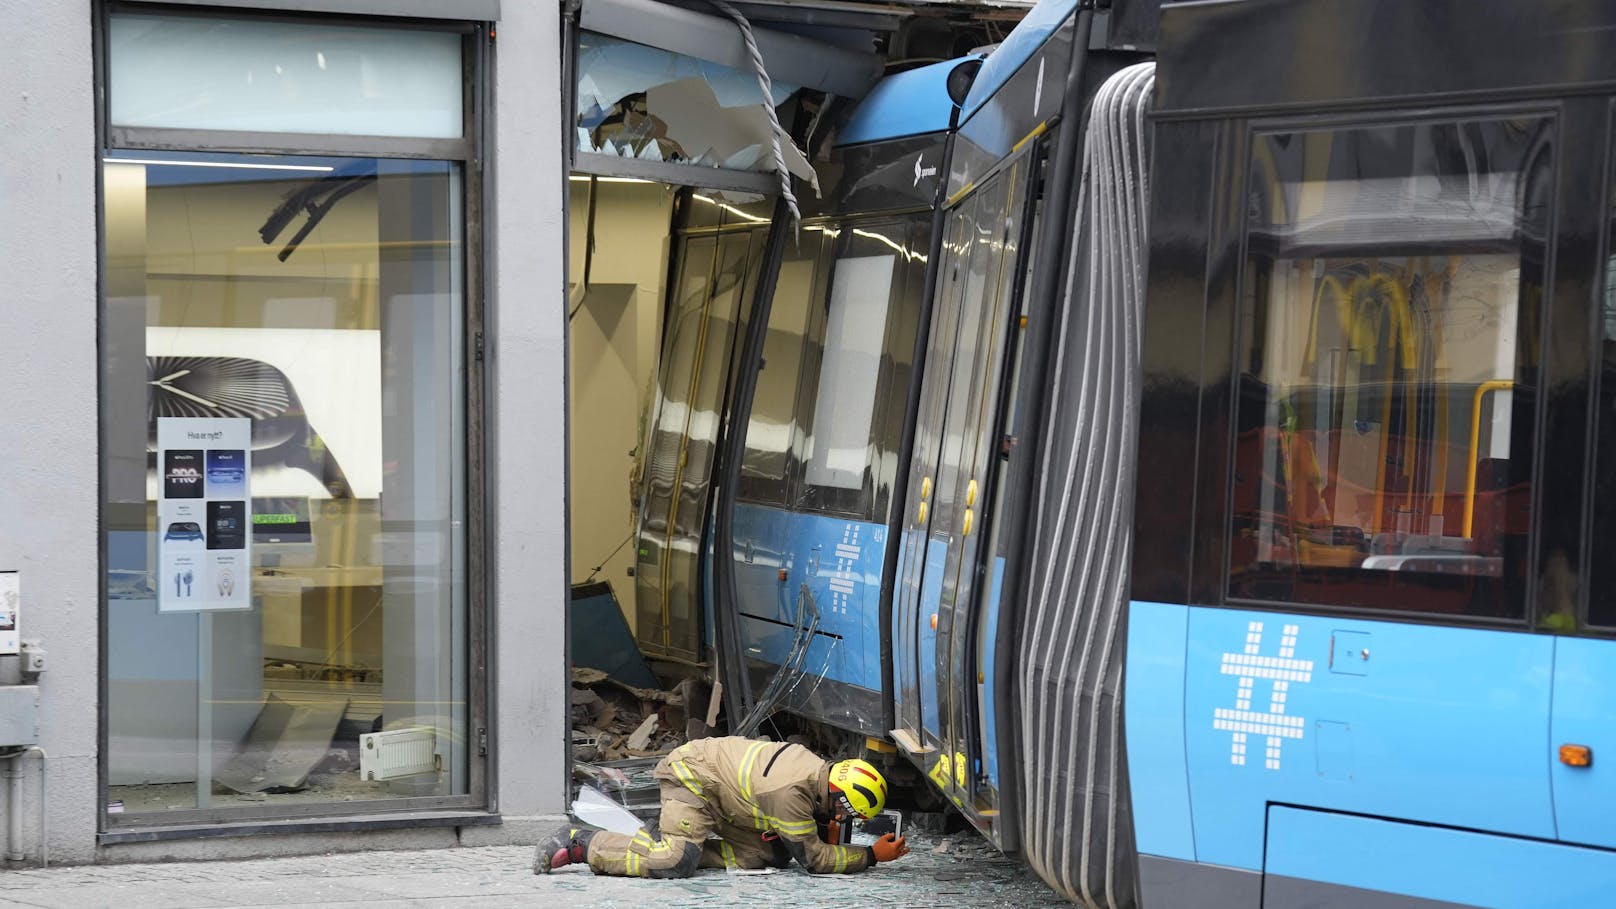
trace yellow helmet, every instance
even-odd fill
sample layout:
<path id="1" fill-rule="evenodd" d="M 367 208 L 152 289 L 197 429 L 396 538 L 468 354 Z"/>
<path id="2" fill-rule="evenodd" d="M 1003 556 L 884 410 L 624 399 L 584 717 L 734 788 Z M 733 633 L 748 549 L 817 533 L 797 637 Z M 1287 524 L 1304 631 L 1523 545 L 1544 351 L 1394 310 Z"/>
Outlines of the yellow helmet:
<path id="1" fill-rule="evenodd" d="M 887 784 L 880 772 L 869 762 L 859 759 L 847 759 L 835 763 L 831 768 L 829 778 L 831 790 L 850 811 L 866 819 L 875 817 L 884 809 L 887 793 Z"/>

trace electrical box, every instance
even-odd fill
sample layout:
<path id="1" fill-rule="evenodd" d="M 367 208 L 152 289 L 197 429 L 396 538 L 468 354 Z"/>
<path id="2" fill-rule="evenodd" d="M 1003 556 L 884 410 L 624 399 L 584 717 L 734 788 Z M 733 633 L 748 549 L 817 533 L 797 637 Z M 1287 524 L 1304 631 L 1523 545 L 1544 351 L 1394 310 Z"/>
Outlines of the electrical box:
<path id="1" fill-rule="evenodd" d="M 30 685 L 0 686 L 0 748 L 38 744 L 39 736 L 38 710 L 39 696 L 39 687 Z"/>
<path id="2" fill-rule="evenodd" d="M 20 639 L 19 625 L 21 604 L 20 591 L 20 573 L 15 571 L 0 571 L 0 655 L 15 655 L 19 653 Z"/>

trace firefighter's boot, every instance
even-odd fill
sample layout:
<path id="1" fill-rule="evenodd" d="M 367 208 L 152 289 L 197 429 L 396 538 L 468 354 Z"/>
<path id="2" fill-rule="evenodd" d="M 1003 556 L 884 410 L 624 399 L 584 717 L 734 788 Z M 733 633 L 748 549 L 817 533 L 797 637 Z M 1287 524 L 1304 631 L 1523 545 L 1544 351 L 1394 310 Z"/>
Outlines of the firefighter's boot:
<path id="1" fill-rule="evenodd" d="M 555 868 L 586 860 L 588 845 L 595 830 L 581 826 L 569 825 L 561 828 L 554 834 L 540 842 L 535 851 L 534 874 L 547 874 Z"/>

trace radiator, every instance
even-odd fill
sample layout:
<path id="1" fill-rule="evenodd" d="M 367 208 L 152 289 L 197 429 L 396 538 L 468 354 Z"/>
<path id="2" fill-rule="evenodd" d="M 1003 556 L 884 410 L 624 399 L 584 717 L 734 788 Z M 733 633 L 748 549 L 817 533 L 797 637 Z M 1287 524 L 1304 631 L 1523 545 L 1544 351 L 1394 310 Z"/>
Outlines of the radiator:
<path id="1" fill-rule="evenodd" d="M 399 729 L 360 735 L 360 779 L 365 780 L 387 780 L 420 774 L 438 772 L 441 760 L 436 753 L 436 736 L 433 727 L 412 726 Z"/>

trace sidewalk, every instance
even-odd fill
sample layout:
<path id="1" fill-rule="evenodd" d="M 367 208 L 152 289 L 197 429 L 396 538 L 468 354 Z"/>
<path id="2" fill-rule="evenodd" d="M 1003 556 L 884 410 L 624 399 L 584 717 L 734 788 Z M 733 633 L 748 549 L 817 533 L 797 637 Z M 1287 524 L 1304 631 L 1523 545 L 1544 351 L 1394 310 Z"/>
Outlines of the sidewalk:
<path id="1" fill-rule="evenodd" d="M 532 874 L 532 847 L 503 846 L 346 854 L 237 861 L 84 866 L 0 872 L 0 906 L 57 909 L 203 909 L 210 907 L 296 906 L 307 907 L 581 907 L 699 907 L 703 909 L 782 909 L 861 905 L 912 907 L 1067 907 L 1027 867 L 999 855 L 970 833 L 946 837 L 912 838 L 912 855 L 857 876 L 809 876 L 796 867 L 766 875 L 734 875 L 708 870 L 684 881 L 646 881 L 597 877 L 582 866 L 568 866 L 547 877 Z"/>

